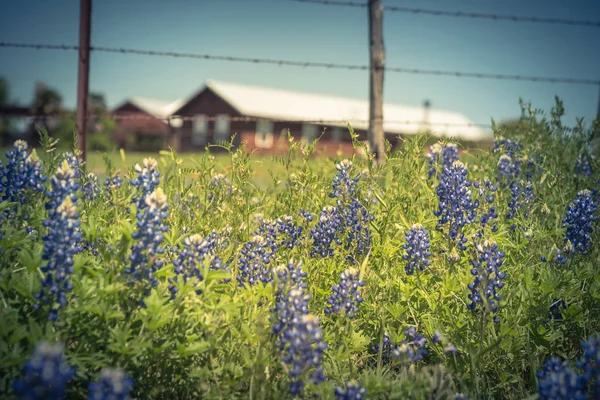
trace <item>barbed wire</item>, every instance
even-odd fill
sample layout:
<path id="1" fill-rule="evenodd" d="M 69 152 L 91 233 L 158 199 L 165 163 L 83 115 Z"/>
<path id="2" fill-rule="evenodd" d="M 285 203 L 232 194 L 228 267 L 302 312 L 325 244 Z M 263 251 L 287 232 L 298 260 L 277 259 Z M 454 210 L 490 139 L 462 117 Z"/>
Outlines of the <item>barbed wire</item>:
<path id="1" fill-rule="evenodd" d="M 575 20 L 559 18 L 555 18 L 509 15 L 471 12 L 455 11 L 437 10 L 397 6 L 384 5 L 383 9 L 387 11 L 429 15 L 453 17 L 459 17 L 479 19 L 486 19 L 498 21 L 503 20 L 517 22 L 525 22 L 555 24 L 577 26 L 600 27 L 600 21 L 582 20 Z M 366 8 L 368 3 L 361 2 L 334 0 L 287 0 L 293 2 L 319 4 L 327 5 Z"/>
<path id="2" fill-rule="evenodd" d="M 89 120 L 109 119 L 117 121 L 138 120 L 157 120 L 166 123 L 172 123 L 175 121 L 216 121 L 245 122 L 255 122 L 261 120 L 266 120 L 276 123 L 307 123 L 325 125 L 332 125 L 359 123 L 367 124 L 370 120 L 360 119 L 286 119 L 242 116 L 180 116 L 176 115 L 165 117 L 157 117 L 146 114 L 126 114 L 110 113 L 102 115 L 90 115 L 85 118 Z M 468 123 L 434 122 L 407 120 L 388 120 L 384 119 L 384 123 L 403 125 L 417 125 L 453 127 L 482 127 L 491 128 L 492 124 Z M 68 119 L 75 119 L 75 115 L 65 114 L 0 114 L 0 119 L 41 119 L 45 118 Z"/>
<path id="3" fill-rule="evenodd" d="M 368 71 L 370 67 L 366 65 L 304 61 L 299 61 L 279 59 L 228 56 L 167 51 L 145 50 L 126 48 L 117 48 L 101 46 L 90 46 L 90 51 L 126 54 L 133 54 L 151 56 L 162 56 L 167 57 L 200 59 L 277 65 L 281 66 L 314 67 L 330 69 L 339 69 Z M 600 80 L 576 78 L 529 76 L 525 75 L 469 72 L 411 68 L 391 67 L 384 67 L 384 70 L 389 72 L 441 76 L 450 76 L 464 78 L 471 78 L 539 82 L 596 85 L 600 85 Z M 9 48 L 24 48 L 40 50 L 46 49 L 51 50 L 78 51 L 79 47 L 75 45 L 32 44 L 0 41 L 0 47 Z"/>

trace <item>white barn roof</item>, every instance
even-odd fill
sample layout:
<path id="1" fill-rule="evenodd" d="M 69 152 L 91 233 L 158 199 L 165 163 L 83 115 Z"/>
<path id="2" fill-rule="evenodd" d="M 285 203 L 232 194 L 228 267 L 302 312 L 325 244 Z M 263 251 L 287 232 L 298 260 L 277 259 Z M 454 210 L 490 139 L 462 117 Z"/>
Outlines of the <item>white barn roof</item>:
<path id="1" fill-rule="evenodd" d="M 122 104 L 129 103 L 143 111 L 159 119 L 165 119 L 170 116 L 184 104 L 184 100 L 167 101 L 138 97 L 131 97 Z"/>
<path id="2" fill-rule="evenodd" d="M 290 121 L 345 121 L 335 124 L 330 122 L 326 125 L 346 126 L 346 122 L 351 124 L 355 129 L 368 129 L 369 107 L 368 101 L 362 100 L 290 91 L 209 80 L 206 86 L 236 109 L 241 114 L 247 116 L 277 120 Z M 491 138 L 491 133 L 486 132 L 460 113 L 430 109 L 428 113 L 429 128 L 435 135 L 474 141 L 478 141 Z M 385 133 L 406 134 L 416 134 L 422 132 L 424 128 L 424 108 L 392 104 L 384 104 L 384 129 Z"/>

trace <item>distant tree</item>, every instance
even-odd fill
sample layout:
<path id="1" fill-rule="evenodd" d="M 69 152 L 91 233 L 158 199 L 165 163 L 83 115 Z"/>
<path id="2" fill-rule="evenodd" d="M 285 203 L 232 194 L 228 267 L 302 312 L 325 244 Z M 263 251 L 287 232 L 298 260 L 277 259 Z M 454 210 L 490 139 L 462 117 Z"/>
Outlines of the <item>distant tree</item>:
<path id="1" fill-rule="evenodd" d="M 90 150 L 105 151 L 109 150 L 113 145 L 111 141 L 112 132 L 113 132 L 116 125 L 114 120 L 108 117 L 108 109 L 104 94 L 95 92 L 89 94 L 88 103 L 88 112 L 89 118 L 87 127 L 88 137 L 88 146 Z"/>
<path id="2" fill-rule="evenodd" d="M 9 103 L 9 86 L 7 81 L 4 77 L 0 77 L 0 105 L 5 105 Z M 10 119 L 6 118 L 0 118 L 0 137 L 4 137 L 4 134 L 10 130 Z"/>
<path id="3" fill-rule="evenodd" d="M 42 128 L 46 130 L 54 136 L 60 139 L 64 139 L 54 132 L 60 123 L 57 119 L 59 113 L 63 110 L 62 105 L 62 98 L 57 90 L 49 88 L 45 83 L 40 82 L 36 84 L 33 101 L 30 107 L 30 112 L 36 115 L 31 127 L 32 131 L 35 132 L 38 128 Z"/>
<path id="4" fill-rule="evenodd" d="M 3 77 L 0 77 L 0 105 L 3 105 L 8 104 L 9 100 L 9 88 L 7 80 Z"/>

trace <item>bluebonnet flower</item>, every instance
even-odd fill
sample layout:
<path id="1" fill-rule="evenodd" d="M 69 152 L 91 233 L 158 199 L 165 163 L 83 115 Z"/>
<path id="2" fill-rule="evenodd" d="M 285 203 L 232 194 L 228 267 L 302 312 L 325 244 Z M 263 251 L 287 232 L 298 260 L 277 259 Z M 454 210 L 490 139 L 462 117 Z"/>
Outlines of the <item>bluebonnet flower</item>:
<path id="1" fill-rule="evenodd" d="M 441 346 L 445 355 L 448 356 L 454 355 L 459 353 L 458 349 L 453 344 L 449 343 L 444 339 L 439 331 L 435 330 L 431 340 L 431 343 L 435 345 L 438 344 Z"/>
<path id="2" fill-rule="evenodd" d="M 236 277 L 241 286 L 247 283 L 251 287 L 259 282 L 267 283 L 272 280 L 272 274 L 268 266 L 272 260 L 275 254 L 273 250 L 272 244 L 268 243 L 263 236 L 255 235 L 250 241 L 246 242 L 241 251 L 241 255 L 238 260 L 238 267 L 240 274 Z"/>
<path id="3" fill-rule="evenodd" d="M 285 342 L 282 359 L 288 366 L 288 376 L 293 380 L 289 387 L 292 395 L 300 394 L 304 388 L 304 379 L 308 374 L 308 379 L 315 384 L 321 383 L 325 378 L 321 364 L 324 352 L 327 348 L 327 344 L 324 342 L 322 330 L 319 326 L 319 320 L 316 316 L 309 314 L 303 315 L 297 314 L 292 317 L 289 328 L 284 331 L 283 335 Z"/>
<path id="4" fill-rule="evenodd" d="M 169 279 L 170 283 L 169 288 L 172 300 L 176 297 L 178 290 L 175 284 L 179 276 L 183 276 L 183 282 L 186 283 L 192 278 L 196 278 L 195 286 L 204 279 L 201 272 L 204 261 L 208 258 L 210 261 L 210 270 L 219 270 L 223 269 L 223 263 L 221 258 L 215 255 L 218 249 L 218 240 L 217 233 L 214 232 L 206 238 L 198 234 L 194 234 L 184 239 L 184 248 L 178 252 L 177 258 L 173 260 L 174 270 L 177 276 Z M 197 295 L 201 293 L 201 290 L 196 290 Z"/>
<path id="5" fill-rule="evenodd" d="M 562 361 L 559 357 L 553 356 L 544 363 L 541 370 L 536 373 L 538 380 L 538 392 L 540 400 L 585 400 L 585 378 L 579 375 L 570 367 L 568 361 Z"/>
<path id="6" fill-rule="evenodd" d="M 273 253 L 277 252 L 280 247 L 284 247 L 291 250 L 296 246 L 299 245 L 304 237 L 303 234 L 304 227 L 295 224 L 292 217 L 286 215 L 277 219 L 276 221 L 262 219 L 262 213 L 259 217 L 260 221 L 258 229 L 253 234 L 258 235 L 265 239 L 267 247 L 269 247 Z"/>
<path id="7" fill-rule="evenodd" d="M 94 173 L 91 172 L 87 174 L 87 181 L 84 183 L 83 188 L 84 198 L 88 200 L 92 200 L 98 197 L 100 193 L 100 188 L 98 178 Z"/>
<path id="8" fill-rule="evenodd" d="M 122 179 L 119 174 L 119 172 L 116 172 L 112 177 L 108 175 L 104 183 L 105 188 L 109 191 L 117 190 L 121 188 L 122 183 Z"/>
<path id="9" fill-rule="evenodd" d="M 584 379 L 592 384 L 591 389 L 592 398 L 596 399 L 600 398 L 600 335 L 599 335 L 589 337 L 589 338 L 581 343 L 583 350 L 583 354 L 581 358 L 577 363 L 577 367 L 583 370 Z"/>
<path id="10" fill-rule="evenodd" d="M 504 286 L 505 273 L 500 271 L 505 253 L 500 251 L 496 243 L 491 240 L 486 240 L 482 245 L 477 245 L 477 253 L 479 253 L 479 258 L 471 261 L 472 265 L 471 274 L 475 277 L 474 282 L 469 284 L 468 287 L 471 291 L 468 297 L 472 301 L 466 307 L 474 312 L 480 311 L 486 313 L 490 312 L 495 314 L 498 309 L 498 301 L 501 297 L 497 290 L 502 289 Z M 496 315 L 493 322 L 499 322 L 499 318 Z"/>
<path id="11" fill-rule="evenodd" d="M 338 236 L 338 232 L 342 231 L 344 227 L 344 222 L 338 208 L 333 206 L 327 206 L 322 211 L 319 216 L 316 226 L 311 230 L 310 235 L 313 241 L 313 245 L 311 251 L 311 256 L 329 257 L 334 255 L 332 244 L 342 245 L 342 241 Z"/>
<path id="12" fill-rule="evenodd" d="M 299 212 L 299 216 L 302 216 L 307 223 L 313 221 L 313 216 L 311 212 L 310 211 L 302 210 L 302 208 Z"/>
<path id="13" fill-rule="evenodd" d="M 274 283 L 276 288 L 275 297 L 275 306 L 271 310 L 274 320 L 272 332 L 277 338 L 278 347 L 282 350 L 285 346 L 286 342 L 283 332 L 290 328 L 293 317 L 297 315 L 309 315 L 308 304 L 310 300 L 310 295 L 305 290 L 307 286 L 305 279 L 307 275 L 302 269 L 302 262 L 295 263 L 292 259 L 285 265 L 281 265 L 273 269 Z"/>
<path id="14" fill-rule="evenodd" d="M 424 336 L 417 332 L 415 327 L 413 325 L 404 331 L 406 339 L 402 341 L 392 350 L 392 354 L 395 358 L 413 363 L 415 362 L 422 361 L 428 353 L 426 347 L 427 340 Z"/>
<path id="15" fill-rule="evenodd" d="M 35 296 L 39 303 L 33 307 L 39 308 L 44 303 L 52 306 L 56 302 L 61 307 L 67 306 L 66 294 L 73 289 L 69 279 L 73 272 L 74 256 L 82 250 L 82 240 L 79 217 L 75 205 L 78 197 L 74 194 L 79 185 L 74 180 L 75 172 L 65 159 L 51 179 L 51 189 L 45 193 L 49 200 L 45 206 L 48 211 L 48 219 L 42 223 L 48 229 L 48 233 L 43 236 L 44 244 L 42 259 L 48 263 L 41 267 L 41 271 L 44 275 L 41 290 Z M 52 309 L 49 314 L 49 320 L 55 320 L 58 315 L 57 309 Z"/>
<path id="16" fill-rule="evenodd" d="M 337 285 L 332 286 L 332 292 L 327 301 L 329 307 L 325 309 L 325 313 L 329 314 L 341 312 L 343 310 L 350 319 L 354 318 L 354 317 L 359 310 L 359 306 L 363 301 L 359 291 L 365 284 L 365 282 L 359 279 L 359 271 L 354 268 L 346 269 L 340 276 L 341 280 Z"/>
<path id="17" fill-rule="evenodd" d="M 591 165 L 587 156 L 583 154 L 580 154 L 576 160 L 575 165 L 575 169 L 577 173 L 586 177 L 589 178 L 591 177 L 592 173 Z"/>
<path id="18" fill-rule="evenodd" d="M 562 310 L 566 309 L 566 304 L 564 300 L 555 298 L 552 301 L 552 303 L 548 309 L 548 319 L 551 320 L 562 320 Z"/>
<path id="19" fill-rule="evenodd" d="M 556 252 L 555 257 L 555 261 L 562 265 L 566 264 L 567 260 L 567 259 L 563 253 L 565 253 L 569 255 L 573 249 L 573 247 L 570 241 L 568 241 L 566 247 L 565 245 L 564 251 L 561 250 L 555 245 L 552 247 L 551 252 Z"/>
<path id="20" fill-rule="evenodd" d="M 500 182 L 509 182 L 517 177 L 519 172 L 517 163 L 513 161 L 509 155 L 504 154 L 500 156 L 497 168 Z"/>
<path id="21" fill-rule="evenodd" d="M 348 206 L 342 209 L 342 215 L 345 222 L 346 230 L 346 238 L 345 249 L 348 250 L 355 244 L 355 254 L 360 255 L 365 254 L 369 249 L 371 245 L 372 235 L 368 225 L 374 218 L 362 204 L 357 200 L 353 200 Z M 354 258 L 348 254 L 347 259 L 354 263 Z"/>
<path id="22" fill-rule="evenodd" d="M 461 230 L 464 226 L 473 222 L 477 215 L 476 210 L 478 206 L 478 201 L 473 201 L 471 195 L 470 187 L 472 182 L 467 179 L 467 170 L 460 161 L 455 161 L 451 167 L 445 167 L 442 174 L 437 190 L 439 201 L 438 209 L 434 211 L 434 215 L 439 217 L 438 226 L 450 224 L 449 231 L 449 235 L 452 240 L 456 240 L 458 238 L 462 249 L 462 245 L 466 240 Z"/>
<path id="23" fill-rule="evenodd" d="M 293 282 L 287 282 L 287 284 L 280 283 L 276 292 L 275 307 L 271 310 L 274 317 L 272 332 L 276 337 L 277 346 L 281 350 L 285 349 L 288 339 L 285 334 L 292 327 L 294 319 L 300 316 L 309 314 L 308 305 L 311 298 L 309 294 L 305 291 L 304 287 L 293 285 Z"/>
<path id="24" fill-rule="evenodd" d="M 76 155 L 70 152 L 64 154 L 64 156 L 69 165 L 75 172 L 76 177 L 79 178 L 80 174 L 80 171 L 84 163 L 84 161 Z"/>
<path id="25" fill-rule="evenodd" d="M 433 177 L 436 173 L 440 164 L 441 164 L 442 168 L 450 168 L 454 162 L 459 160 L 459 154 L 457 145 L 453 143 L 448 143 L 443 145 L 439 142 L 431 145 L 429 151 L 427 154 L 429 168 L 428 174 L 429 178 Z"/>
<path id="26" fill-rule="evenodd" d="M 228 196 L 237 191 L 237 187 L 229 181 L 229 179 L 223 174 L 220 173 L 213 176 L 211 180 L 210 185 L 208 196 L 208 201 L 211 202 L 220 194 L 224 194 Z"/>
<path id="27" fill-rule="evenodd" d="M 133 386 L 133 381 L 122 369 L 108 368 L 104 368 L 101 372 L 100 377 L 100 381 L 89 384 L 88 400 L 127 400 L 131 399 L 129 392 L 130 392 Z"/>
<path id="28" fill-rule="evenodd" d="M 328 196 L 332 198 L 338 198 L 338 205 L 344 204 L 344 200 L 352 199 L 356 198 L 356 194 L 357 184 L 360 178 L 361 177 L 350 178 L 350 171 L 352 167 L 352 162 L 346 159 L 345 159 L 337 164 L 336 166 L 337 173 L 333 179 L 332 184 L 332 191 Z"/>
<path id="29" fill-rule="evenodd" d="M 506 215 L 506 219 L 510 219 L 514 218 L 519 210 L 522 210 L 524 218 L 529 218 L 529 206 L 535 197 L 531 182 L 517 181 L 510 182 L 511 196 L 511 200 L 509 203 L 509 210 Z"/>
<path id="30" fill-rule="evenodd" d="M 597 204 L 593 199 L 589 190 L 582 190 L 577 195 L 577 197 L 567 209 L 565 217 L 562 221 L 566 231 L 565 237 L 564 241 L 571 243 L 575 251 L 581 254 L 587 254 L 591 246 L 591 238 L 590 234 L 594 231 L 592 224 L 599 218 L 593 214 L 597 211 Z"/>
<path id="31" fill-rule="evenodd" d="M 455 345 L 451 344 L 445 344 L 443 350 L 445 355 L 448 356 L 459 354 L 459 351 Z"/>
<path id="32" fill-rule="evenodd" d="M 336 387 L 334 392 L 337 400 L 362 400 L 366 394 L 366 389 L 361 386 L 359 382 L 355 381 L 351 381 L 345 384 L 345 388 Z"/>
<path id="33" fill-rule="evenodd" d="M 383 334 L 382 347 L 382 362 L 386 362 L 390 359 L 392 352 L 392 344 L 391 339 L 388 333 L 384 332 Z M 380 347 L 379 340 L 373 347 L 372 350 L 376 353 L 380 352 L 379 351 Z"/>
<path id="34" fill-rule="evenodd" d="M 296 246 L 300 245 L 304 237 L 303 233 L 304 227 L 300 225 L 295 224 L 292 217 L 286 215 L 279 218 L 275 221 L 278 233 L 286 236 L 276 245 L 279 247 L 283 246 L 291 250 Z"/>
<path id="35" fill-rule="evenodd" d="M 361 175 L 353 178 L 350 174 L 352 162 L 348 160 L 343 160 L 336 165 L 337 174 L 333 179 L 332 190 L 329 196 L 336 199 L 336 206 L 325 207 L 319 216 L 316 226 L 309 233 L 314 245 L 311 251 L 311 256 L 329 257 L 334 255 L 333 245 L 344 245 L 344 250 L 349 250 L 354 247 L 354 255 L 363 255 L 371 246 L 372 235 L 368 224 L 374 218 L 358 199 L 357 184 Z M 345 257 L 352 262 L 356 261 L 353 255 L 349 254 Z M 313 218 L 300 211 L 307 221 Z"/>
<path id="36" fill-rule="evenodd" d="M 168 209 L 167 198 L 162 189 L 158 188 L 151 193 L 146 195 L 144 199 L 144 203 L 137 207 L 137 215 L 136 230 L 132 234 L 132 238 L 136 241 L 131 248 L 130 261 L 130 265 L 125 270 L 125 274 L 131 274 L 132 278 L 139 281 L 146 279 L 151 286 L 158 286 L 158 281 L 153 274 L 165 263 L 156 256 L 164 253 L 164 248 L 160 246 L 164 238 L 164 233 L 168 228 L 163 221 L 168 217 Z M 147 293 L 150 288 L 146 288 Z"/>
<path id="37" fill-rule="evenodd" d="M 134 169 L 137 173 L 137 177 L 130 180 L 130 184 L 137 189 L 136 197 L 134 199 L 134 203 L 137 208 L 144 208 L 145 206 L 146 196 L 152 193 L 158 186 L 160 182 L 160 173 L 158 170 L 158 164 L 154 158 L 145 158 L 143 161 L 143 167 L 136 163 Z"/>
<path id="38" fill-rule="evenodd" d="M 47 178 L 42 175 L 42 164 L 35 152 L 27 153 L 27 143 L 21 140 L 17 140 L 14 144 L 13 150 L 6 153 L 7 164 L 3 166 L 0 163 L 0 199 L 7 201 L 25 204 L 28 200 L 27 191 L 44 192 L 44 183 Z"/>
<path id="39" fill-rule="evenodd" d="M 420 224 L 414 224 L 411 229 L 405 232 L 406 243 L 402 247 L 408 252 L 402 256 L 404 260 L 409 261 L 405 267 L 406 273 L 411 276 L 416 268 L 423 270 L 430 265 L 430 261 L 428 259 L 432 254 L 430 250 L 429 252 L 430 244 L 429 232 Z"/>
<path id="40" fill-rule="evenodd" d="M 23 371 L 24 375 L 22 378 L 13 382 L 13 387 L 18 399 L 35 400 L 46 400 L 50 399 L 57 400 L 64 399 L 65 397 L 67 383 L 75 376 L 75 370 L 67 365 L 64 359 L 63 345 L 59 343 L 55 344 L 51 344 L 47 342 L 42 342 L 37 345 L 34 353 L 25 366 Z"/>
<path id="41" fill-rule="evenodd" d="M 517 141 L 509 139 L 502 137 L 498 137 L 498 139 L 495 139 L 493 145 L 493 152 L 502 152 L 506 154 L 511 157 L 512 157 L 522 150 L 523 146 Z"/>

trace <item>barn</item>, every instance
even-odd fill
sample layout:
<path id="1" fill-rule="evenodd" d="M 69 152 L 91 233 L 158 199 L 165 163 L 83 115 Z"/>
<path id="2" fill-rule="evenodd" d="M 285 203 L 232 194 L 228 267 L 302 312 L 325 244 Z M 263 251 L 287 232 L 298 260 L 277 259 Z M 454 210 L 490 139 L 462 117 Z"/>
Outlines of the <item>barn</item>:
<path id="1" fill-rule="evenodd" d="M 112 112 L 115 117 L 117 117 L 117 122 L 112 139 L 119 147 L 130 150 L 156 150 L 165 147 L 168 143 L 169 126 L 168 122 L 169 118 L 184 103 L 181 100 L 168 102 L 152 99 L 137 97 L 132 97 L 119 104 Z"/>
<path id="2" fill-rule="evenodd" d="M 206 145 L 228 140 L 235 134 L 235 146 L 242 141 L 246 142 L 248 148 L 264 154 L 280 154 L 286 152 L 288 144 L 287 135 L 288 130 L 295 139 L 309 142 L 319 137 L 317 151 L 322 154 L 335 154 L 340 150 L 344 155 L 352 152 L 351 138 L 347 128 L 348 122 L 359 135 L 359 139 L 367 140 L 369 109 L 368 101 L 239 84 L 209 80 L 201 89 L 186 100 L 166 103 L 147 101 L 126 101 L 119 111 L 142 112 L 157 118 L 152 126 L 156 128 L 155 136 L 160 136 L 169 145 L 178 151 L 201 151 Z M 428 129 L 438 136 L 455 138 L 471 142 L 489 141 L 490 135 L 475 125 L 463 115 L 453 112 L 391 104 L 384 104 L 384 129 L 386 137 L 394 146 L 399 137 L 416 134 Z M 120 132 L 126 132 L 127 128 L 119 128 Z M 170 118 L 170 124 L 163 121 Z"/>

